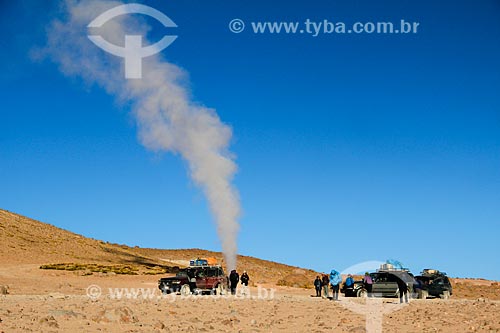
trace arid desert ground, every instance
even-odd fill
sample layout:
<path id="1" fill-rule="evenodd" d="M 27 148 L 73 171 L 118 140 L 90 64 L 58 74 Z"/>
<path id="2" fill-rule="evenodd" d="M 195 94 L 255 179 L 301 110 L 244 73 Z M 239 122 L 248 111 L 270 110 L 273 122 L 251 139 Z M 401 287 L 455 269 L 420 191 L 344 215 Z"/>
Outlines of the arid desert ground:
<path id="1" fill-rule="evenodd" d="M 193 257 L 204 256 L 221 257 L 220 253 L 213 253 L 202 250 L 165 250 L 143 249 L 94 240 L 0 209 L 0 332 L 242 332 L 366 332 L 454 332 L 500 332 L 500 287 L 497 282 L 478 279 L 453 279 L 454 293 L 451 299 L 411 300 L 408 305 L 400 305 L 398 299 L 350 299 L 341 297 L 337 302 L 311 296 L 315 293 L 309 288 L 317 272 L 249 257 L 239 257 L 238 268 L 249 272 L 251 279 L 251 290 L 245 295 L 216 297 L 210 295 L 186 297 L 170 295 L 162 296 L 157 288 L 158 279 L 171 273 L 172 267 Z M 59 263 L 59 269 L 41 269 L 42 264 L 50 268 Z"/>

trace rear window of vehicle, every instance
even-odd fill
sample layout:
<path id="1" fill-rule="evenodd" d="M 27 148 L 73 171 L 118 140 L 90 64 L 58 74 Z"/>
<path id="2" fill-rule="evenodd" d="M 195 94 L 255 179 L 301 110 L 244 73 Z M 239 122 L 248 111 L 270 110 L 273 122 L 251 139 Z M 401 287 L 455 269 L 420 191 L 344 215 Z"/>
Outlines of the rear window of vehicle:
<path id="1" fill-rule="evenodd" d="M 217 275 L 218 271 L 215 267 L 214 269 L 209 269 L 208 272 L 207 271 L 209 277 L 216 277 L 218 274 Z"/>

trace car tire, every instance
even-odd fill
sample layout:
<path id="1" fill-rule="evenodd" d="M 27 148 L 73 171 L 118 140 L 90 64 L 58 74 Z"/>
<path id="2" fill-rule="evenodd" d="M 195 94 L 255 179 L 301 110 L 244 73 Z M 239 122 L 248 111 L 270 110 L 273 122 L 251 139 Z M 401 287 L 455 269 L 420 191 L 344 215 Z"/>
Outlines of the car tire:
<path id="1" fill-rule="evenodd" d="M 427 290 L 419 290 L 418 293 L 418 299 L 427 299 L 428 295 L 429 295 Z"/>
<path id="2" fill-rule="evenodd" d="M 165 294 L 163 295 L 167 294 L 168 287 L 167 289 L 166 286 L 163 284 L 162 283 L 159 287 L 160 290 L 162 294 Z"/>
<path id="3" fill-rule="evenodd" d="M 189 296 L 191 293 L 190 286 L 188 284 L 184 284 L 184 286 L 183 284 L 180 290 L 180 294 L 183 296 Z"/>
<path id="4" fill-rule="evenodd" d="M 362 298 L 366 298 L 368 295 L 368 293 L 366 289 L 362 288 L 361 288 L 356 291 L 356 297 Z"/>
<path id="5" fill-rule="evenodd" d="M 225 283 L 219 283 L 216 288 L 215 291 L 216 295 L 225 295 L 227 292 L 227 290 L 224 284 Z"/>
<path id="6" fill-rule="evenodd" d="M 161 291 L 163 295 L 166 295 L 171 293 L 171 289 L 165 286 L 162 286 Z"/>
<path id="7" fill-rule="evenodd" d="M 450 292 L 448 291 L 443 291 L 443 292 L 440 296 L 441 299 L 449 299 L 450 297 Z"/>

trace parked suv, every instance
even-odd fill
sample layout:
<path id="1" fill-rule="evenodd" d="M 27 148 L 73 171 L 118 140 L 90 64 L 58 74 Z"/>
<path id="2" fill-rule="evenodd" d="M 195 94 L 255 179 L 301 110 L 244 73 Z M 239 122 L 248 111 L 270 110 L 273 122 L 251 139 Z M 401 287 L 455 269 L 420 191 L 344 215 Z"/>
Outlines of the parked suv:
<path id="1" fill-rule="evenodd" d="M 444 299 L 448 299 L 452 294 L 452 287 L 451 283 L 449 279 L 446 275 L 446 273 L 433 269 L 424 269 L 421 273 L 421 275 L 415 277 L 418 283 L 417 290 L 419 294 L 419 298 L 425 299 L 429 296 L 439 297 Z"/>
<path id="2" fill-rule="evenodd" d="M 192 293 L 196 294 L 200 294 L 207 292 L 220 295 L 225 293 L 227 289 L 228 280 L 221 266 L 210 266 L 205 265 L 201 266 L 191 266 L 182 270 L 174 277 L 161 278 L 158 282 L 158 287 L 164 294 L 175 293 L 179 293 L 182 295 L 188 295 Z"/>
<path id="3" fill-rule="evenodd" d="M 371 296 L 378 297 L 399 297 L 398 279 L 402 281 L 408 286 L 408 293 L 413 294 L 416 286 L 418 285 L 412 274 L 406 270 L 379 270 L 376 272 L 370 274 L 373 282 L 372 287 L 372 292 Z M 343 287 L 342 290 L 346 297 L 366 297 L 368 294 L 364 284 L 362 281 L 355 281 L 353 287 L 349 288 Z"/>

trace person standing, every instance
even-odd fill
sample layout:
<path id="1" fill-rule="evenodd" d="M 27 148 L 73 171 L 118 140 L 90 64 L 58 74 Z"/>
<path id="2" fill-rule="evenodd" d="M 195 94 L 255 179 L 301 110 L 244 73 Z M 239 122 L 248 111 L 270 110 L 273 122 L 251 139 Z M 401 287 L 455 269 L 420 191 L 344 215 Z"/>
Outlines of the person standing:
<path id="1" fill-rule="evenodd" d="M 230 283 L 231 294 L 234 295 L 236 294 L 237 285 L 239 281 L 239 275 L 236 270 L 232 270 L 229 277 Z"/>
<path id="2" fill-rule="evenodd" d="M 247 271 L 244 271 L 240 278 L 242 286 L 243 286 L 242 291 L 243 294 L 246 295 L 248 290 L 249 277 L 247 273 Z"/>
<path id="3" fill-rule="evenodd" d="M 403 295 L 405 298 L 405 302 L 408 303 L 408 287 L 406 283 L 402 280 L 400 279 L 396 279 L 398 280 L 397 282 L 399 291 L 400 303 L 403 303 Z"/>
<path id="4" fill-rule="evenodd" d="M 348 274 L 348 276 L 345 282 L 345 287 L 348 288 L 352 288 L 354 285 L 354 280 L 352 275 L 350 274 Z"/>
<path id="5" fill-rule="evenodd" d="M 242 285 L 247 286 L 248 286 L 249 280 L 249 275 L 248 277 L 247 271 L 244 271 L 240 278 L 241 282 Z"/>
<path id="6" fill-rule="evenodd" d="M 324 294 L 323 297 L 328 298 L 329 296 L 329 279 L 328 275 L 324 274 L 323 274 L 322 278 L 323 294 Z"/>
<path id="7" fill-rule="evenodd" d="M 317 276 L 314 282 L 315 289 L 316 291 L 316 297 L 321 297 L 322 282 L 319 276 Z"/>
<path id="8" fill-rule="evenodd" d="M 363 277 L 363 282 L 364 286 L 367 291 L 368 295 L 368 297 L 371 297 L 372 291 L 373 281 L 369 273 L 367 272 L 366 271 L 364 278 Z"/>
<path id="9" fill-rule="evenodd" d="M 339 294 L 339 284 L 341 283 L 342 279 L 340 273 L 335 270 L 332 270 L 330 274 L 330 283 L 332 291 L 332 300 L 338 300 Z"/>
<path id="10" fill-rule="evenodd" d="M 188 269 L 187 272 L 188 279 L 188 283 L 190 288 L 191 293 L 195 293 L 194 292 L 196 288 L 196 277 L 197 271 L 192 269 Z"/>

